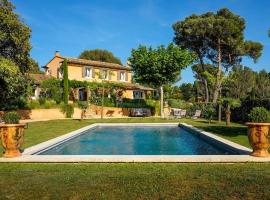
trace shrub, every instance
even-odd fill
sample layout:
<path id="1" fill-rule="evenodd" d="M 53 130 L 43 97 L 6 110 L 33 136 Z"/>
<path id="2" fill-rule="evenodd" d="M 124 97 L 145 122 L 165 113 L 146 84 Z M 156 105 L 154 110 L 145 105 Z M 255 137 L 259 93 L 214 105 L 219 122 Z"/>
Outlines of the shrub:
<path id="1" fill-rule="evenodd" d="M 32 100 L 28 102 L 28 107 L 31 109 L 36 109 L 40 107 L 40 105 L 39 101 L 35 100 Z"/>
<path id="2" fill-rule="evenodd" d="M 160 101 L 156 100 L 149 99 L 147 100 L 146 101 L 147 108 L 148 106 L 151 110 L 151 114 L 153 115 L 158 114 L 156 115 L 160 115 Z"/>
<path id="3" fill-rule="evenodd" d="M 249 115 L 248 116 L 249 120 L 252 122 L 270 122 L 270 112 L 266 109 L 263 107 L 254 107 L 251 111 Z"/>
<path id="4" fill-rule="evenodd" d="M 172 108 L 176 108 L 187 109 L 191 107 L 191 105 L 185 101 L 184 100 L 176 99 L 168 99 L 168 105 Z"/>
<path id="5" fill-rule="evenodd" d="M 232 121 L 239 122 L 244 122 L 249 121 L 248 114 L 251 112 L 252 108 L 257 107 L 263 107 L 268 110 L 270 110 L 270 98 L 266 98 L 262 99 L 250 99 L 242 100 L 241 107 L 233 109 L 232 108 L 232 113 L 231 115 Z"/>
<path id="6" fill-rule="evenodd" d="M 18 124 L 20 119 L 20 118 L 17 112 L 7 112 L 9 113 L 5 113 L 3 117 L 4 122 L 7 124 Z"/>
<path id="7" fill-rule="evenodd" d="M 46 101 L 46 98 L 42 97 L 41 96 L 38 100 L 40 105 L 44 105 Z"/>
<path id="8" fill-rule="evenodd" d="M 51 108 L 55 105 L 57 104 L 55 103 L 57 102 L 53 101 L 46 100 L 44 104 L 44 108 L 46 109 L 50 109 Z"/>
<path id="9" fill-rule="evenodd" d="M 210 104 L 208 104 L 204 107 L 203 114 L 204 112 L 204 116 L 209 122 L 210 124 L 211 122 L 211 120 L 215 117 L 216 113 L 216 110 L 214 106 Z"/>
<path id="10" fill-rule="evenodd" d="M 83 110 L 86 110 L 89 106 L 87 101 L 78 101 L 77 103 L 79 108 Z"/>
<path id="11" fill-rule="evenodd" d="M 73 116 L 74 112 L 74 106 L 70 104 L 63 104 L 61 107 L 61 111 L 64 115 L 65 113 L 66 118 L 71 118 Z"/>

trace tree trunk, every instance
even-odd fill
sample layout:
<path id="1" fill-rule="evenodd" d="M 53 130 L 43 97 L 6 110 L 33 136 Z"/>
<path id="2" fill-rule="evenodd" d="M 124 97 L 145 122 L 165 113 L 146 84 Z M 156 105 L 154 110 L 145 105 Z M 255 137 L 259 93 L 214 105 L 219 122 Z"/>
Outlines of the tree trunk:
<path id="1" fill-rule="evenodd" d="M 205 103 L 209 103 L 209 92 L 207 80 L 204 79 L 203 82 L 204 80 L 205 94 Z"/>
<path id="2" fill-rule="evenodd" d="M 209 103 L 209 93 L 208 84 L 207 80 L 203 78 L 203 81 L 205 89 L 205 103 Z M 204 63 L 202 58 L 200 56 L 199 60 L 200 58 L 200 63 L 202 67 L 203 71 L 207 71 L 205 69 Z"/>
<path id="3" fill-rule="evenodd" d="M 213 95 L 213 103 L 217 103 L 218 96 L 220 91 L 221 83 L 222 66 L 222 59 L 221 48 L 220 39 L 218 39 L 218 70 L 216 80 L 216 82 Z"/>
<path id="4" fill-rule="evenodd" d="M 102 83 L 102 99 L 101 112 L 101 119 L 103 119 L 103 114 L 104 100 L 104 83 Z"/>
<path id="5" fill-rule="evenodd" d="M 222 104 L 223 103 L 219 102 L 218 109 L 218 122 L 220 123 L 222 119 Z M 219 91 L 220 97 L 221 100 L 221 86 L 220 89 L 220 93 Z"/>
<path id="6" fill-rule="evenodd" d="M 164 101 L 163 86 L 161 86 L 160 89 L 160 109 L 161 117 L 164 118 L 164 102 L 162 101 Z"/>
<path id="7" fill-rule="evenodd" d="M 221 104 L 218 104 L 218 121 L 220 124 L 222 116 L 221 115 L 222 111 L 222 107 Z"/>
<path id="8" fill-rule="evenodd" d="M 226 111 L 226 126 L 230 126 L 230 124 L 231 112 L 230 111 Z"/>
<path id="9" fill-rule="evenodd" d="M 227 105 L 226 114 L 226 126 L 230 126 L 230 120 L 231 116 L 230 105 Z"/>

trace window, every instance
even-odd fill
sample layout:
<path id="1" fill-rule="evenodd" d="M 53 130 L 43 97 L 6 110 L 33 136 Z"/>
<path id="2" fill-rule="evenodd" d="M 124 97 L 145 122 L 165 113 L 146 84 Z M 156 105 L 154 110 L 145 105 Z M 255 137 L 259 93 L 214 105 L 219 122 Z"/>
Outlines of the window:
<path id="1" fill-rule="evenodd" d="M 133 98 L 136 99 L 143 99 L 143 92 L 141 91 L 133 91 Z"/>
<path id="2" fill-rule="evenodd" d="M 101 78 L 105 80 L 109 79 L 108 78 L 108 70 L 102 70 L 101 73 Z"/>
<path id="3" fill-rule="evenodd" d="M 63 72 L 62 68 L 58 68 L 58 78 L 62 79 L 63 77 Z"/>
<path id="4" fill-rule="evenodd" d="M 88 78 L 92 78 L 92 68 L 90 67 L 86 67 L 85 70 L 85 77 Z"/>
<path id="5" fill-rule="evenodd" d="M 126 76 L 125 78 L 126 75 L 125 72 L 121 71 L 120 74 L 120 81 L 125 81 Z"/>

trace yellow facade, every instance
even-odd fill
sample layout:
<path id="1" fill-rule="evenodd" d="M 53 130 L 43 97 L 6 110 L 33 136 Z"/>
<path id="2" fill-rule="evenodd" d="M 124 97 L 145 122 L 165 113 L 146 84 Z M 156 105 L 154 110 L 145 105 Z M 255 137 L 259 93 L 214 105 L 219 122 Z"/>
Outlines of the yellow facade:
<path id="1" fill-rule="evenodd" d="M 52 60 L 47 64 L 45 68 L 46 70 L 46 74 L 56 78 L 63 78 L 61 67 L 63 61 L 67 58 L 68 69 L 68 76 L 69 80 L 73 80 L 95 82 L 100 82 L 103 80 L 127 84 L 127 89 L 123 93 L 123 97 L 131 99 L 136 98 L 145 98 L 145 94 L 146 90 L 141 90 L 135 86 L 131 90 L 130 85 L 132 85 L 132 72 L 129 67 L 123 66 L 116 64 L 96 61 L 92 61 L 81 59 L 72 58 L 68 58 L 63 57 L 57 52 Z"/>

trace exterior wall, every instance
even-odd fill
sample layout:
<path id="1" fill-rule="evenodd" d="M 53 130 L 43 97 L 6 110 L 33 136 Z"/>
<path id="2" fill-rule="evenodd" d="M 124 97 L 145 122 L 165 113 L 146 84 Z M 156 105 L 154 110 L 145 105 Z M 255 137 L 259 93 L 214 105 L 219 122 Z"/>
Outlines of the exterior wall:
<path id="1" fill-rule="evenodd" d="M 54 77 L 58 78 L 58 69 L 61 65 L 61 63 L 63 60 L 62 58 L 58 57 L 54 57 L 49 64 L 47 64 L 48 69 L 50 70 L 50 74 L 46 74 L 49 75 L 50 75 Z"/>
<path id="2" fill-rule="evenodd" d="M 112 81 L 122 83 L 128 82 L 126 83 L 131 83 L 132 76 L 131 72 L 127 72 L 126 70 L 126 73 L 128 73 L 128 81 L 122 81 L 118 80 L 118 74 L 120 71 L 124 71 L 125 70 L 120 70 L 112 69 L 97 67 L 92 67 L 92 73 L 95 73 L 94 78 L 92 77 L 84 77 L 83 74 L 84 67 L 82 66 L 68 65 L 68 76 L 70 80 L 86 81 L 90 81 L 90 82 L 94 81 L 97 82 L 101 82 L 102 80 L 99 76 L 100 70 L 104 69 L 108 70 L 109 76 L 108 81 Z M 91 67 L 90 65 L 89 67 Z"/>
<path id="3" fill-rule="evenodd" d="M 68 77 L 70 80 L 74 80 L 83 81 L 88 79 L 83 78 L 82 75 L 83 74 L 82 67 L 72 66 L 74 65 L 68 65 Z"/>
<path id="4" fill-rule="evenodd" d="M 127 90 L 123 92 L 123 98 L 126 98 L 133 99 L 133 90 Z"/>
<path id="5" fill-rule="evenodd" d="M 45 120 L 64 119 L 65 115 L 59 110 L 61 109 L 34 109 L 32 110 L 21 110 L 17 111 L 20 116 L 21 120 L 30 120 L 28 119 L 35 120 Z M 103 116 L 106 118 L 119 118 L 128 117 L 130 114 L 130 108 L 122 108 L 108 107 L 104 107 L 103 110 Z M 99 106 L 91 105 L 89 109 L 87 110 L 86 114 L 86 118 L 89 119 L 100 118 L 101 114 L 101 107 Z M 81 117 L 81 109 L 75 107 L 74 112 L 73 119 L 80 119 Z M 0 118 L 4 113 L 5 112 L 1 111 L 0 110 Z"/>

